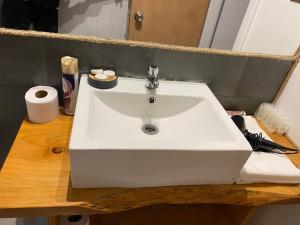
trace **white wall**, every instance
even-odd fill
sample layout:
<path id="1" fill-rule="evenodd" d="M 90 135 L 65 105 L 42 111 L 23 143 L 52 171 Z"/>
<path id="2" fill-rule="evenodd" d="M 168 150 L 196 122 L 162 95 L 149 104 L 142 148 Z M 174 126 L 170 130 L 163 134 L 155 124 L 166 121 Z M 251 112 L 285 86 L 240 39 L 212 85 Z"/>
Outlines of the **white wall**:
<path id="1" fill-rule="evenodd" d="M 46 217 L 27 217 L 25 218 L 0 218 L 0 225 L 46 225 L 48 224 L 47 219 Z"/>
<path id="2" fill-rule="evenodd" d="M 233 48 L 235 50 L 253 52 L 290 55 L 294 54 L 300 43 L 300 4 L 286 0 L 251 0 Z M 278 108 L 286 113 L 292 121 L 292 125 L 287 135 L 300 147 L 300 105 L 299 101 L 300 97 L 300 65 L 298 65 L 287 85 L 276 104 Z M 265 206 L 258 209 L 249 224 L 252 225 L 298 225 L 300 220 L 300 204 L 295 205 L 283 205 Z"/>
<path id="3" fill-rule="evenodd" d="M 244 16 L 248 5 L 250 0 L 210 0 L 209 8 L 199 44 L 199 48 L 207 48 L 226 49 L 231 50 L 235 41 Z"/>
<path id="4" fill-rule="evenodd" d="M 249 0 L 225 0 L 223 4 L 222 10 L 219 19 L 214 35 L 210 48 L 222 49 L 226 49 L 231 50 L 233 46 L 240 27 L 248 6 L 249 2 Z"/>
<path id="5" fill-rule="evenodd" d="M 292 55 L 300 44 L 300 4 L 289 0 L 251 0 L 240 30 L 234 45 L 233 50 L 249 51 L 254 52 Z"/>
<path id="6" fill-rule="evenodd" d="M 116 39 L 127 39 L 127 30 L 128 10 L 129 0 L 61 0 L 59 8 L 59 33 L 65 33 L 86 35 L 90 35 L 107 38 Z"/>
<path id="7" fill-rule="evenodd" d="M 298 146 L 296 147 L 300 147 L 300 100 L 299 102 L 300 96 L 300 65 L 299 63 L 288 83 L 280 97 L 276 103 L 276 107 L 280 110 L 284 112 L 291 119 L 291 123 L 290 128 L 288 132 L 288 137 Z"/>
<path id="8" fill-rule="evenodd" d="M 297 205 L 278 205 L 264 206 L 258 209 L 256 213 L 248 225 L 299 225 L 300 223 L 300 205 L 296 204 Z"/>
<path id="9" fill-rule="evenodd" d="M 17 223 L 17 218 L 0 218 L 0 225 L 16 225 Z"/>
<path id="10" fill-rule="evenodd" d="M 251 0 L 246 14 L 233 49 L 243 51 L 265 53 L 289 55 L 293 55 L 300 44 L 300 4 L 287 0 Z M 300 106 L 299 102 L 300 94 L 300 64 L 296 69 L 278 101 L 276 105 L 280 110 L 284 111 L 291 120 L 292 123 L 288 135 L 296 145 L 300 146 Z"/>

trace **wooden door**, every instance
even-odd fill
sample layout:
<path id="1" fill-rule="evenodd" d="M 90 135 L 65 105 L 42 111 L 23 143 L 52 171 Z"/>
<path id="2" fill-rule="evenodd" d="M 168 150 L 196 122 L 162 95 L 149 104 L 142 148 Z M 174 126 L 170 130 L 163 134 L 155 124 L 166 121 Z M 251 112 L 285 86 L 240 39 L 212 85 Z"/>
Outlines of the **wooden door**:
<path id="1" fill-rule="evenodd" d="M 207 12 L 209 3 L 209 0 L 132 0 L 131 4 L 129 24 L 129 32 L 128 39 L 131 40 L 151 42 L 197 47 L 199 43 Z M 144 17 L 140 23 L 135 18 L 135 14 L 140 11 Z"/>

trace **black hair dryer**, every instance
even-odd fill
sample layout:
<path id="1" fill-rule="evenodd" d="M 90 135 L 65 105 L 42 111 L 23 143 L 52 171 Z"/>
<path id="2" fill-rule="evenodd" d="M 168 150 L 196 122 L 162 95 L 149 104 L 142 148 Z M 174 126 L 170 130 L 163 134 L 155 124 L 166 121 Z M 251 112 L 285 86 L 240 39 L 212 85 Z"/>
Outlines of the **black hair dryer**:
<path id="1" fill-rule="evenodd" d="M 245 125 L 245 121 L 243 117 L 238 115 L 235 115 L 231 117 L 231 118 L 235 124 L 240 130 L 244 135 L 248 141 L 254 151 L 258 151 L 274 153 L 285 154 L 294 154 L 298 152 L 298 150 L 296 149 L 286 147 L 265 139 L 262 135 L 262 133 L 252 133 L 247 130 Z"/>

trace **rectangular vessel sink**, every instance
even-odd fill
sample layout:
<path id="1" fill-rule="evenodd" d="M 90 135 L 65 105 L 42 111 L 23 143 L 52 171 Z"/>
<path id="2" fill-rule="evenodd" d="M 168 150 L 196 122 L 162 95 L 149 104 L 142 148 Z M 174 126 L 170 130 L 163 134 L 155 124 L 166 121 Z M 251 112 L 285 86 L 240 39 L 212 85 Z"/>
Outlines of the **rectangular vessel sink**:
<path id="1" fill-rule="evenodd" d="M 160 87 L 151 91 L 144 86 L 146 80 L 140 79 L 120 78 L 117 86 L 111 89 L 103 90 L 91 87 L 87 81 L 87 75 L 82 75 L 70 143 L 71 169 L 72 183 L 73 187 L 89 188 L 100 187 L 141 187 L 179 185 L 208 184 L 220 184 L 233 183 L 237 177 L 240 170 L 250 155 L 252 150 L 247 141 L 232 121 L 206 84 L 165 81 L 160 81 Z"/>

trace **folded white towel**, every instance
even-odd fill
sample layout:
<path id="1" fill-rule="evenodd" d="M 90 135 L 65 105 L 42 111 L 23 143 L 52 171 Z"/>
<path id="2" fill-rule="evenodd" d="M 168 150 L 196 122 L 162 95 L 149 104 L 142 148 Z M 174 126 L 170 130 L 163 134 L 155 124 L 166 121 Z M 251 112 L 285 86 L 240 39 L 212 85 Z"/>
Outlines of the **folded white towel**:
<path id="1" fill-rule="evenodd" d="M 300 170 L 296 168 L 287 156 L 279 154 L 260 152 L 253 152 L 241 170 L 239 178 L 235 182 L 239 184 L 254 183 L 300 183 Z M 248 132 L 257 133 L 262 132 L 263 136 L 267 139 L 271 140 L 265 132 L 260 128 L 255 119 L 249 116 L 246 116 L 245 119 L 246 128 L 250 131 Z"/>

